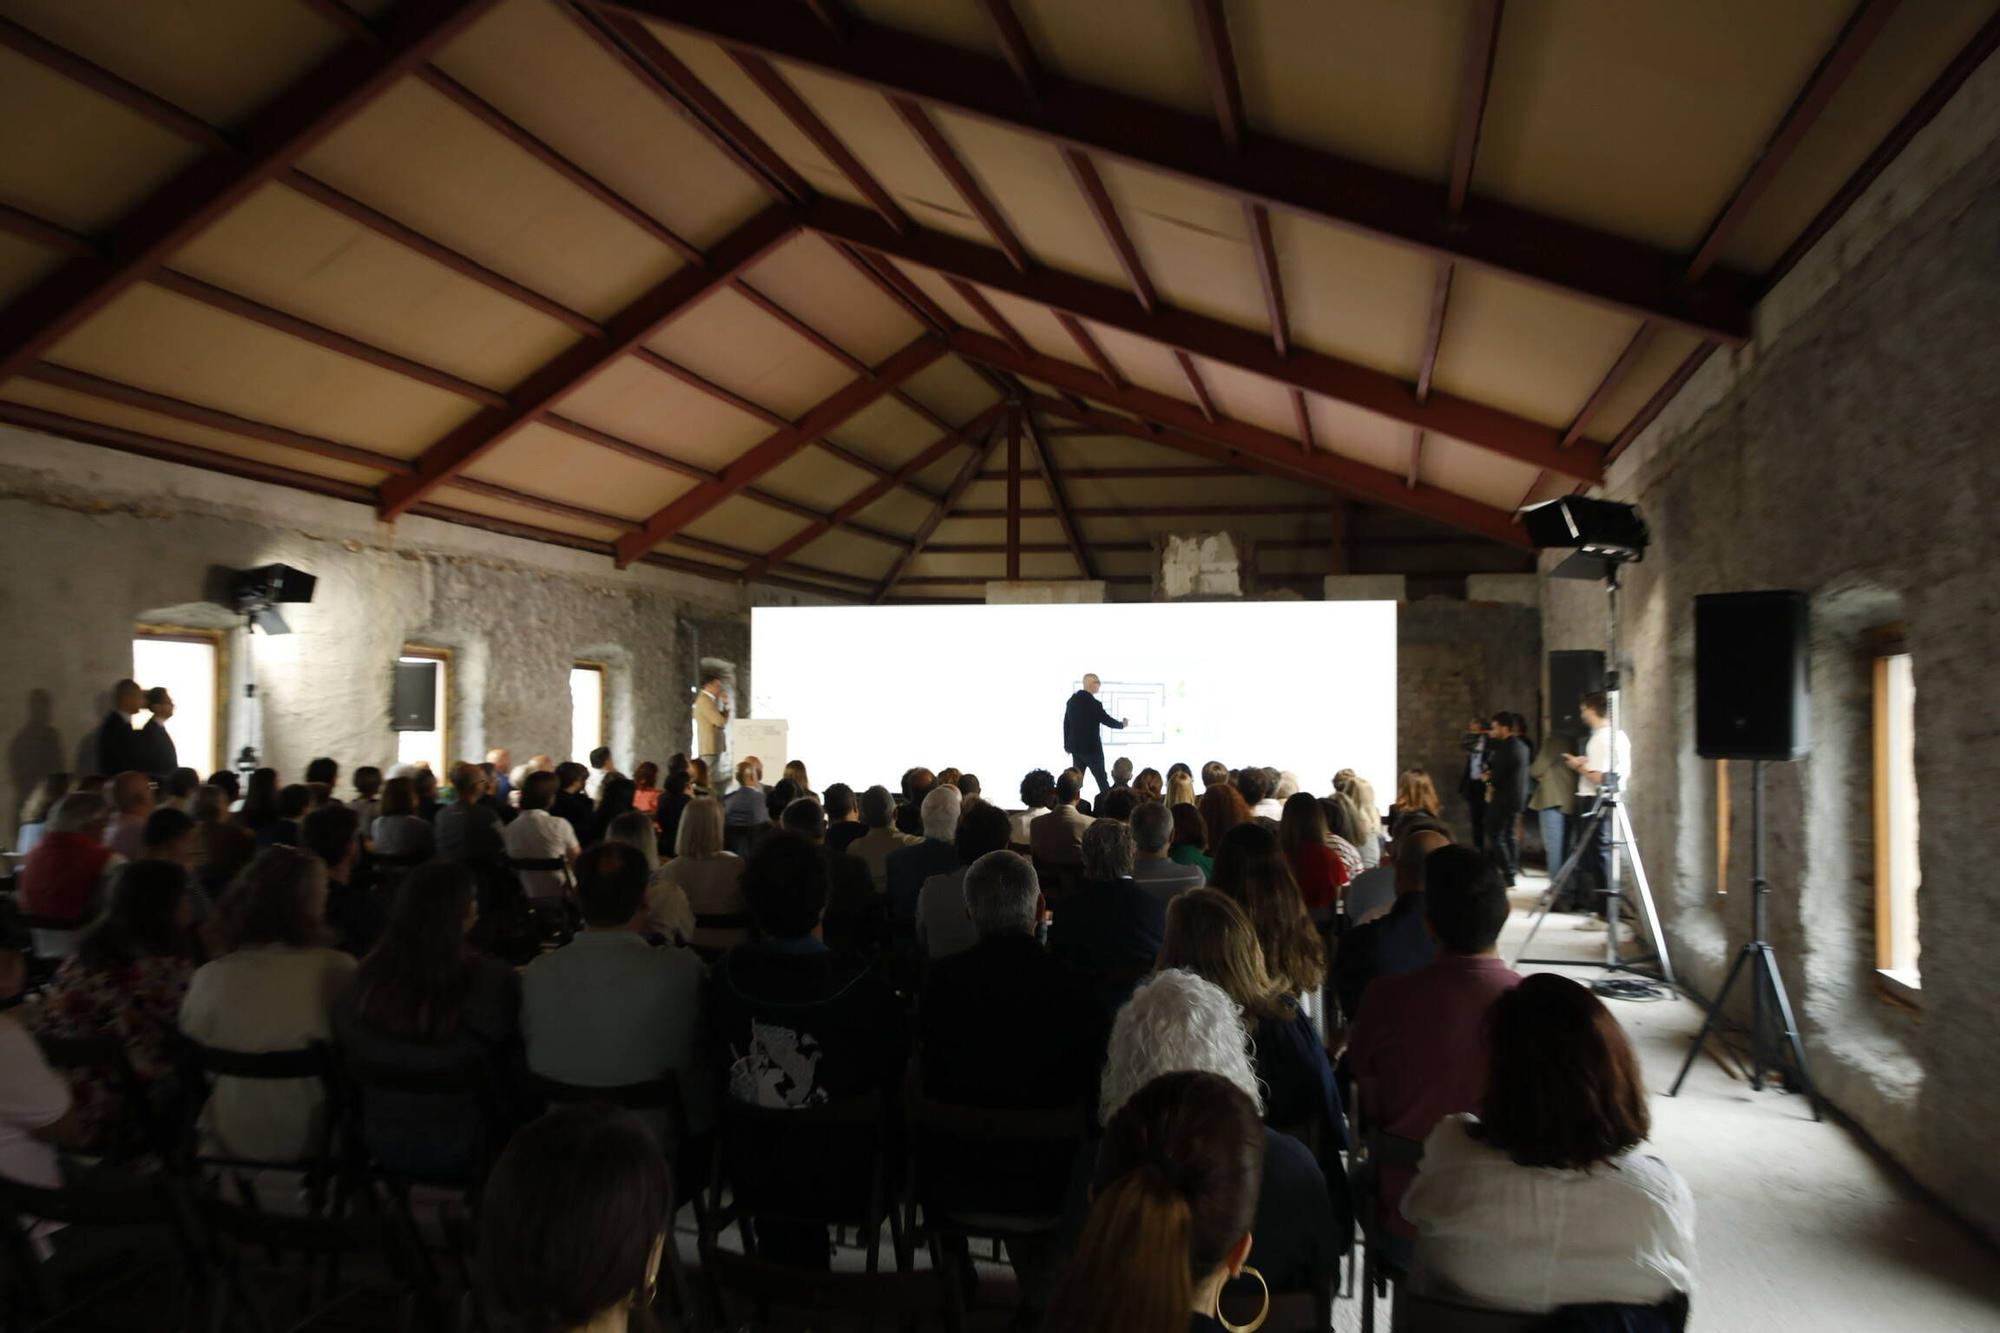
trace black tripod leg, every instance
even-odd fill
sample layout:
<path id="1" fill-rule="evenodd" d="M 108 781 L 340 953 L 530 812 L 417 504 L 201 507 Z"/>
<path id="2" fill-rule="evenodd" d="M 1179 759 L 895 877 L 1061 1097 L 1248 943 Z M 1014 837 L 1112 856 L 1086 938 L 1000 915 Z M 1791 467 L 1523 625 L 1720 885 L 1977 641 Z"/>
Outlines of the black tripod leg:
<path id="1" fill-rule="evenodd" d="M 1823 1117 L 1815 1085 L 1809 1073 L 1801 1036 L 1798 1030 L 1782 979 L 1778 972 L 1774 952 L 1769 945 L 1760 943 L 1756 946 L 1760 952 L 1761 969 L 1765 974 L 1776 1012 L 1781 1022 L 1783 1035 L 1791 1050 L 1798 1076 L 1808 1097 L 1815 1121 L 1821 1121 Z"/>
<path id="2" fill-rule="evenodd" d="M 1732 965 L 1724 984 L 1711 1006 L 1697 1037 L 1668 1093 L 1669 1096 L 1677 1096 L 1696 1059 L 1722 1014 L 1724 1005 L 1746 963 L 1757 946 L 1752 942 L 1745 945 Z"/>

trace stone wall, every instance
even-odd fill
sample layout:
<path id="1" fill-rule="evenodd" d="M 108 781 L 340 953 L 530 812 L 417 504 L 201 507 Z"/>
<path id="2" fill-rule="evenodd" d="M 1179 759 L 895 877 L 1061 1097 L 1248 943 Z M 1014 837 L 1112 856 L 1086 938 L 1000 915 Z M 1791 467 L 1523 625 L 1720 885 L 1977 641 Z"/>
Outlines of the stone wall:
<path id="1" fill-rule="evenodd" d="M 1466 758 L 1459 741 L 1471 719 L 1504 710 L 1521 712 L 1536 721 L 1540 696 L 1541 635 L 1538 613 L 1531 607 L 1429 598 L 1401 606 L 1398 618 L 1398 761 L 1401 766 L 1421 765 L 1428 769 L 1438 789 L 1446 818 L 1461 840 L 1470 838 L 1469 812 L 1457 789 Z M 1394 792 L 1378 793 L 1386 807 Z"/>
<path id="2" fill-rule="evenodd" d="M 571 737 L 568 671 L 577 658 L 607 663 L 611 745 L 621 766 L 688 748 L 687 702 L 701 656 L 733 661 L 740 698 L 750 697 L 748 605 L 812 600 L 642 566 L 621 573 L 604 557 L 420 518 L 384 527 L 362 506 L 0 427 L 0 650 L 0 731 L 8 750 L 0 778 L 0 825 L 9 836 L 25 785 L 54 768 L 81 770 L 111 682 L 131 672 L 131 638 L 138 621 L 227 629 L 238 620 L 205 601 L 212 569 L 286 562 L 319 576 L 314 602 L 284 610 L 295 632 L 285 636 L 229 634 L 230 654 L 254 662 L 262 708 L 262 756 L 290 778 L 317 754 L 335 757 L 344 767 L 393 761 L 396 740 L 389 728 L 390 666 L 406 642 L 451 649 L 453 705 L 448 740 L 452 756 L 481 757 L 489 746 L 507 746 L 519 761 L 538 751 L 563 756 Z M 246 710 L 232 700 L 228 753 L 243 742 Z"/>
<path id="3" fill-rule="evenodd" d="M 1774 886 L 1771 935 L 1805 1032 L 1814 1075 L 1831 1100 L 1953 1207 L 2000 1235 L 2000 1162 L 1991 1150 L 2000 1112 L 2000 1008 L 1992 1002 L 1990 957 L 2000 920 L 1992 793 L 2000 784 L 1993 718 L 2000 715 L 2000 530 L 1991 507 L 2000 490 L 2000 391 L 1995 332 L 2000 295 L 2000 62 L 1991 61 L 1760 309 L 1753 343 L 1712 359 L 1613 471 L 1608 494 L 1639 504 L 1652 529 L 1653 548 L 1626 581 L 1626 715 L 1636 757 L 1631 810 L 1679 968 L 1703 994 L 1714 995 L 1748 928 L 1748 764 L 1734 764 L 1730 864 L 1717 883 L 1715 764 L 1694 755 L 1692 598 L 1701 592 L 1796 587 L 1812 597 L 1813 754 L 1804 762 L 1768 766 L 1767 873 Z M 1916 1009 L 1889 1000 L 1874 976 L 1870 628 L 1889 621 L 1906 622 L 1916 681 L 1916 764 L 1922 811 L 1920 917 L 1922 990 Z M 1549 582 L 1544 633 L 1548 648 L 1603 647 L 1603 597 L 1594 585 Z M 1771 1115 L 1803 1115 L 1794 1103 L 1770 1107 Z"/>

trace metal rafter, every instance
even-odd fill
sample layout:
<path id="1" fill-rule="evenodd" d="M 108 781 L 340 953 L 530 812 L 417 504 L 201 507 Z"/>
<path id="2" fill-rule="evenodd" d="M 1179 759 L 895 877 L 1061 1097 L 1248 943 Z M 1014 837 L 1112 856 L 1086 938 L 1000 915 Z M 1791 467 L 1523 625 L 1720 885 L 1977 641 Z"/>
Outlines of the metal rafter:
<path id="1" fill-rule="evenodd" d="M 890 102 L 965 204 L 970 209 L 992 239 L 1018 271 L 1027 272 L 1033 263 L 1021 241 L 997 206 L 922 106 L 909 98 L 890 98 Z"/>
<path id="2" fill-rule="evenodd" d="M 717 290 L 794 233 L 794 224 L 782 208 L 768 208 L 735 229 L 709 253 L 705 266 L 688 265 L 660 281 L 606 322 L 606 337 L 571 345 L 531 374 L 508 396 L 505 406 L 482 411 L 425 451 L 414 477 L 392 479 L 384 486 L 381 511 L 391 519 L 501 442 L 528 425 L 566 396 L 677 316 Z"/>
<path id="3" fill-rule="evenodd" d="M 992 248 L 919 227 L 896 236 L 866 209 L 822 197 L 798 210 L 805 227 L 819 234 L 1055 310 L 1297 388 L 1356 406 L 1590 482 L 1601 480 L 1601 446 L 1586 441 L 1566 450 L 1560 447 L 1560 430 L 1500 410 L 1435 390 L 1418 403 L 1411 383 L 1389 373 L 1296 345 L 1282 358 L 1275 352 L 1268 334 L 1163 304 L 1147 315 L 1116 287 L 1045 267 L 1021 275 Z"/>
<path id="4" fill-rule="evenodd" d="M 952 289 L 996 335 L 1017 351 L 1025 354 L 1033 351 L 1032 346 L 977 287 L 966 281 L 953 277 L 947 277 L 948 284 Z"/>
<path id="5" fill-rule="evenodd" d="M 982 9 L 986 14 L 1003 51 L 1007 63 L 1030 106 L 1038 104 L 1042 75 L 1039 61 L 1032 44 L 1010 0 L 979 0 Z"/>
<path id="6" fill-rule="evenodd" d="M 1098 578 L 1094 562 L 1085 543 L 1056 465 L 1053 452 L 1039 434 L 1032 412 L 1023 407 L 1018 414 L 1029 446 L 1050 498 L 1050 502 L 1081 577 L 1088 580 Z M 1014 548 L 1019 552 L 1018 540 Z"/>
<path id="7" fill-rule="evenodd" d="M 849 149 L 841 138 L 819 117 L 777 69 L 762 57 L 734 48 L 729 53 L 752 82 L 835 167 L 893 229 L 902 233 L 911 225 L 909 217 L 877 179 Z"/>
<path id="8" fill-rule="evenodd" d="M 789 0 L 734 0 L 726 6 L 695 0 L 591 0 L 596 4 L 647 16 L 731 46 L 794 61 L 879 90 L 966 113 L 1083 153 L 1101 154 L 1457 261 L 1472 263 L 1734 343 L 1746 339 L 1755 284 L 1751 277 L 1719 266 L 1694 284 L 1682 283 L 1679 256 L 1656 246 L 1488 198 L 1470 195 L 1462 217 L 1440 210 L 1436 183 L 1265 134 L 1250 135 L 1234 153 L 1209 116 L 1048 73 L 1039 75 L 1040 103 L 1032 103 L 1005 60 L 874 24 L 858 22 L 844 41 L 835 39 Z"/>
<path id="9" fill-rule="evenodd" d="M 1006 578 L 1011 581 L 1020 579 L 1022 502 L 1021 429 L 1022 410 L 1018 402 L 1008 401 L 1005 411 L 1005 429 L 1007 438 L 1006 528 Z"/>
<path id="10" fill-rule="evenodd" d="M 1279 358 L 1288 355 L 1290 348 L 1290 334 L 1287 309 L 1268 210 L 1261 204 L 1246 204 L 1245 209 L 1260 286 L 1264 296 L 1274 349 Z"/>
<path id="11" fill-rule="evenodd" d="M 715 508 L 806 447 L 815 438 L 830 431 L 939 358 L 946 348 L 928 335 L 909 343 L 878 366 L 874 377 L 852 381 L 807 411 L 796 423 L 774 433 L 724 467 L 715 481 L 702 483 L 650 516 L 638 531 L 618 540 L 618 563 L 624 567 Z"/>
<path id="12" fill-rule="evenodd" d="M 926 549 L 927 544 L 941 522 L 955 507 L 990 455 L 998 438 L 1000 428 L 997 422 L 989 428 L 986 439 L 974 449 L 948 487 L 944 495 L 931 511 L 915 534 L 908 550 L 898 557 L 871 595 L 871 602 L 881 603 L 905 575 L 911 562 Z"/>
<path id="13" fill-rule="evenodd" d="M 237 137 L 235 154 L 206 154 L 143 200 L 114 227 L 111 243 L 100 258 L 76 257 L 39 282 L 0 313 L 0 380 L 18 372 L 113 299 L 155 271 L 168 256 L 264 183 L 275 177 L 492 6 L 495 0 L 411 0 L 396 12 L 379 45 L 346 44 L 287 88 L 251 120 Z"/>
<path id="14" fill-rule="evenodd" d="M 1189 354 L 1183 350 L 1175 349 L 1174 357 L 1193 395 L 1201 413 L 1206 420 L 1213 422 L 1218 416 L 1217 409 L 1197 368 Z"/>
<path id="15" fill-rule="evenodd" d="M 1216 110 L 1216 120 L 1225 144 L 1232 153 L 1240 151 L 1246 136 L 1246 125 L 1242 94 L 1223 0 L 1191 0 L 1203 62 Z"/>
<path id="16" fill-rule="evenodd" d="M 1126 382 L 1122 373 L 1102 347 L 1078 319 L 1064 311 L 1053 311 L 1054 316 L 1059 324 L 1082 352 L 1113 387 L 1118 387 Z"/>
<path id="17" fill-rule="evenodd" d="M 1181 440 L 1191 438 L 1261 464 L 1271 464 L 1298 478 L 1310 478 L 1362 498 L 1413 513 L 1514 546 L 1526 547 L 1527 537 L 1508 513 L 1430 485 L 1406 488 L 1402 477 L 1356 460 L 1322 451 L 1302 453 L 1292 439 L 1258 426 L 1224 417 L 1210 423 L 1185 401 L 1134 386 L 1111 392 L 1094 374 L 1073 364 L 1042 356 L 1022 357 L 998 340 L 966 328 L 951 334 L 952 350 L 1002 371 L 1089 396 L 1171 429 L 1149 433 L 1140 422 L 1136 437 L 1183 447 Z M 1073 404 L 1044 398 L 1054 413 L 1070 419 L 1083 419 Z"/>
<path id="18" fill-rule="evenodd" d="M 1157 294 L 1130 237 L 1099 173 L 1087 154 L 1067 147 L 1062 155 L 1124 273 L 1142 310 L 1152 314 L 1158 302 Z"/>

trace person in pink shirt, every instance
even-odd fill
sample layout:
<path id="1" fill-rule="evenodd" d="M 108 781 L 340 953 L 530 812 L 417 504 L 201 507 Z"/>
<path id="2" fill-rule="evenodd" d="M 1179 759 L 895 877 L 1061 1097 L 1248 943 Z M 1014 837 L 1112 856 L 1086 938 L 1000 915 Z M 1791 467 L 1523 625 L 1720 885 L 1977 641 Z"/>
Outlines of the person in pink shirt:
<path id="1" fill-rule="evenodd" d="M 1475 849 L 1454 845 L 1436 849 L 1424 861 L 1425 915 L 1440 948 L 1434 961 L 1412 972 L 1378 978 L 1371 984 L 1365 1013 L 1357 1021 L 1348 1054 L 1367 1127 L 1421 1144 L 1444 1116 L 1478 1111 L 1488 1076 L 1487 1016 L 1496 998 L 1521 983 L 1522 977 L 1499 959 L 1496 944 L 1510 908 L 1498 871 Z M 1383 1167 L 1378 1178 L 1388 1257 L 1406 1265 L 1415 1233 L 1398 1206 L 1414 1174 L 1407 1168 Z"/>

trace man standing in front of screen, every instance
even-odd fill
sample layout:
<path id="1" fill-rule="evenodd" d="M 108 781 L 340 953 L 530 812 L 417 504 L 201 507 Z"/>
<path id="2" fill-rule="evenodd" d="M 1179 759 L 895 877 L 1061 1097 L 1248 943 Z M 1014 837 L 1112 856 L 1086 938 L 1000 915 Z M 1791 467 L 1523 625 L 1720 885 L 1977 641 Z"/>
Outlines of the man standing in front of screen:
<path id="1" fill-rule="evenodd" d="M 711 784 L 719 784 L 722 776 L 716 769 L 726 744 L 725 729 L 729 717 L 730 701 L 720 674 L 711 672 L 705 675 L 697 692 L 691 710 L 695 725 L 697 754 L 709 768 Z"/>
<path id="2" fill-rule="evenodd" d="M 1123 730 L 1127 720 L 1112 718 L 1096 697 L 1101 685 L 1096 674 L 1085 674 L 1082 679 L 1082 687 L 1071 696 L 1066 706 L 1064 724 L 1064 744 L 1071 757 L 1073 766 L 1090 773 L 1098 783 L 1100 793 L 1109 789 L 1100 730 L 1100 725 Z"/>

